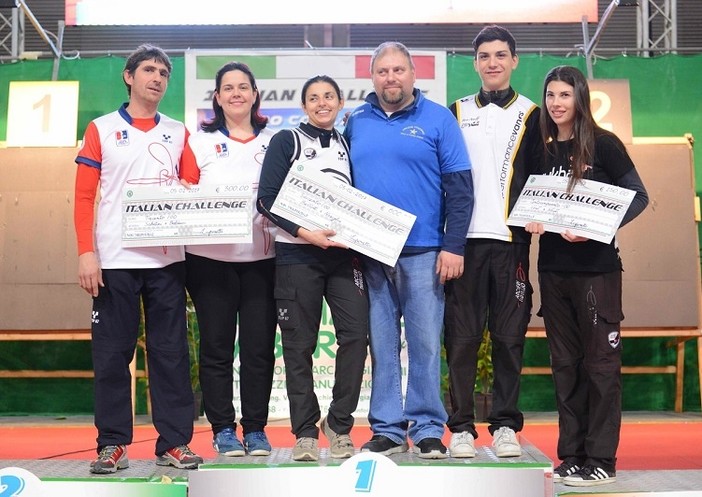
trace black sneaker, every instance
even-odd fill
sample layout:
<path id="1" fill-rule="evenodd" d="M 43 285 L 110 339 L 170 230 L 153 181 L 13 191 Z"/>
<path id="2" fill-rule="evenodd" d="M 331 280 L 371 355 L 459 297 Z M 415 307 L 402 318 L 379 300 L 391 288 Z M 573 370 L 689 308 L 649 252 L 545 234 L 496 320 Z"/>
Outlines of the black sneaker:
<path id="1" fill-rule="evenodd" d="M 401 443 L 396 443 L 386 436 L 380 435 L 374 435 L 369 442 L 366 442 L 361 448 L 361 452 L 372 452 L 387 456 L 393 454 L 406 452 L 409 447 L 407 442 Z"/>
<path id="2" fill-rule="evenodd" d="M 447 458 L 447 450 L 439 438 L 425 438 L 417 443 L 414 447 L 414 451 L 419 458 L 428 459 L 442 459 Z"/>
<path id="3" fill-rule="evenodd" d="M 578 463 L 577 459 L 570 458 L 565 460 L 558 466 L 554 468 L 553 475 L 553 483 L 561 483 L 565 477 L 572 475 L 581 469 L 582 465 L 581 463 Z"/>
<path id="4" fill-rule="evenodd" d="M 616 475 L 615 471 L 608 471 L 600 467 L 592 465 L 585 465 L 580 470 L 573 474 L 564 478 L 563 483 L 568 486 L 587 487 L 611 483 L 616 481 Z"/>

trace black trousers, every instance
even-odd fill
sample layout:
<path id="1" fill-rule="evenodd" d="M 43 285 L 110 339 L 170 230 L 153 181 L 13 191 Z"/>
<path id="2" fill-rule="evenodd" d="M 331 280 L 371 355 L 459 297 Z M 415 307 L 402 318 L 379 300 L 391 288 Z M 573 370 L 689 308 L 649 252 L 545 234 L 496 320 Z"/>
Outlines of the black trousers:
<path id="1" fill-rule="evenodd" d="M 486 324 L 489 330 L 492 342 L 492 356 L 494 379 L 492 387 L 493 405 L 488 418 L 490 434 L 504 425 L 518 432 L 523 428 L 523 415 L 517 406 L 520 388 L 524 344 L 528 323 L 531 316 L 533 288 L 529 280 L 529 246 L 525 244 L 479 239 L 468 239 L 465 250 L 465 271 L 459 279 L 450 281 L 446 284 L 445 344 L 449 374 L 449 391 L 453 413 L 446 424 L 451 432 L 469 431 L 476 438 L 474 403 L 474 390 L 479 349 Z"/>
<path id="2" fill-rule="evenodd" d="M 586 464 L 594 464 L 610 471 L 615 470 L 617 450 L 620 436 L 621 420 L 621 358 L 622 350 L 620 323 L 623 318 L 621 301 L 622 291 L 621 270 L 609 273 L 572 273 L 542 272 L 539 276 L 543 315 L 550 352 L 559 418 L 559 437 L 557 451 L 559 459 L 575 458 Z"/>
<path id="3" fill-rule="evenodd" d="M 95 417 L 98 450 L 107 445 L 131 444 L 133 435 L 130 363 L 136 346 L 140 316 L 140 301 L 144 300 L 145 332 L 153 424 L 159 434 L 154 452 L 158 455 L 173 447 L 191 442 L 193 431 L 193 397 L 189 373 L 189 356 L 186 333 L 185 294 L 185 263 L 181 262 L 157 269 L 106 269 L 102 271 L 104 286 L 93 301 L 92 332 L 92 355 L 94 371 Z"/>
<path id="4" fill-rule="evenodd" d="M 331 252 L 324 262 L 305 264 L 278 265 L 276 269 L 276 297 L 278 309 L 278 322 L 281 329 L 284 361 L 286 370 L 286 386 L 289 400 L 292 431 L 297 438 L 304 437 L 319 438 L 316 424 L 320 419 L 321 413 L 313 382 L 313 354 L 317 346 L 323 298 L 327 301 L 332 315 L 337 343 L 332 399 L 327 417 L 330 428 L 337 433 L 348 434 L 354 423 L 353 413 L 357 407 L 367 352 L 369 321 L 368 299 L 359 257 L 341 249 L 336 256 Z"/>
<path id="5" fill-rule="evenodd" d="M 205 412 L 215 434 L 227 427 L 236 428 L 236 414 L 233 404 L 233 365 L 238 326 L 238 349 L 240 366 L 238 386 L 241 398 L 241 423 L 244 434 L 263 430 L 267 422 L 275 359 L 274 346 L 276 327 L 276 313 L 274 295 L 275 261 L 271 259 L 252 262 L 224 262 L 186 253 L 187 273 L 187 288 L 196 309 L 200 334 L 200 376 Z"/>

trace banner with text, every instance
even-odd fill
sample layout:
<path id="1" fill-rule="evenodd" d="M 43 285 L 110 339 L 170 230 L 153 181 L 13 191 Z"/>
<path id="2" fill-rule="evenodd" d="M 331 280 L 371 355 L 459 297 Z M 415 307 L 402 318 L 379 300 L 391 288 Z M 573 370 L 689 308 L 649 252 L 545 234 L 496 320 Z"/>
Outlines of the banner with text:
<path id="1" fill-rule="evenodd" d="M 313 371 L 315 390 L 323 416 L 327 411 L 332 399 L 332 390 L 334 383 L 334 377 L 337 372 L 335 366 L 337 346 L 331 313 L 326 301 L 324 300 L 317 346 L 313 355 Z M 271 397 L 269 405 L 269 420 L 289 418 L 289 406 L 286 387 L 286 373 L 284 363 L 280 330 L 278 328 L 275 343 L 275 366 Z M 358 417 L 367 417 L 369 406 L 371 386 L 371 363 L 369 354 L 366 360 L 359 403 L 354 415 Z M 241 413 L 241 407 L 239 370 L 240 366 L 238 340 L 234 353 L 234 405 L 237 413 Z M 403 332 L 401 349 L 402 381 L 404 390 L 407 380 L 407 349 Z"/>
<path id="2" fill-rule="evenodd" d="M 347 50 L 330 50 L 233 51 L 229 50 L 208 51 L 194 50 L 185 52 L 185 123 L 191 132 L 196 132 L 201 122 L 212 117 L 212 98 L 215 88 L 215 74 L 227 62 L 236 61 L 247 64 L 254 74 L 261 97 L 261 112 L 269 118 L 268 128 L 276 130 L 295 127 L 306 118 L 301 107 L 301 90 L 305 81 L 316 75 L 329 75 L 339 84 L 346 106 L 339 114 L 336 126 L 341 131 L 344 113 L 363 103 L 366 95 L 373 90 L 370 75 L 371 51 Z M 417 81 L 415 85 L 430 99 L 442 105 L 446 103 L 446 53 L 437 51 L 412 51 Z"/>

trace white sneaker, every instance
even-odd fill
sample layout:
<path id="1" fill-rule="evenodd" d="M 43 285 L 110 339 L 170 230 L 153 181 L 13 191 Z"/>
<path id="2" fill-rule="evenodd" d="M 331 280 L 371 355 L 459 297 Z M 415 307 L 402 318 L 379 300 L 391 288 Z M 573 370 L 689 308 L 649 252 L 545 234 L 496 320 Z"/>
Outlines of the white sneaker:
<path id="1" fill-rule="evenodd" d="M 515 432 L 510 427 L 501 427 L 493 433 L 493 446 L 497 457 L 518 457 L 522 455 L 522 451 Z"/>
<path id="2" fill-rule="evenodd" d="M 474 443 L 474 438 L 472 434 L 466 431 L 462 432 L 452 433 L 449 448 L 450 456 L 456 458 L 473 458 L 476 454 Z"/>

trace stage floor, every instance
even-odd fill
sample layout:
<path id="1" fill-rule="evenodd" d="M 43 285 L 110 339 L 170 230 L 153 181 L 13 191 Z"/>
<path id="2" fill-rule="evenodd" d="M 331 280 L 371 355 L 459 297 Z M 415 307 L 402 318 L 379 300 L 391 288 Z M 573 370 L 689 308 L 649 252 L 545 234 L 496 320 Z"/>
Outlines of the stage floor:
<path id="1" fill-rule="evenodd" d="M 685 497 L 702 496 L 702 470 L 631 470 L 617 472 L 617 482 L 601 486 L 584 488 L 568 487 L 561 484 L 554 484 L 554 496 L 582 493 L 592 495 L 602 495 L 613 496 L 627 493 L 626 497 L 636 497 L 644 495 L 674 497 Z M 88 472 L 88 462 L 83 460 L 7 460 L 0 460 L 0 468 L 18 467 L 29 471 L 41 479 L 50 478 L 54 479 L 117 478 L 142 479 L 154 482 L 162 480 L 187 480 L 192 471 L 157 466 L 153 460 L 143 459 L 130 459 L 130 467 L 113 475 L 94 475 Z M 488 449 L 480 448 L 476 458 L 463 460 L 450 458 L 439 461 L 429 461 L 421 459 L 410 453 L 389 456 L 398 465 L 417 465 L 448 464 L 452 465 L 481 466 L 485 464 L 507 466 L 522 463 L 541 462 L 546 460 L 540 452 L 526 441 L 522 440 L 525 453 L 521 458 L 498 459 Z M 222 456 L 204 461 L 210 465 L 263 465 L 279 466 L 290 464 L 291 448 L 276 448 L 269 457 L 243 457 L 231 458 Z M 303 464 L 324 466 L 340 464 L 344 461 L 328 458 L 328 449 L 321 449 L 320 461 Z"/>
<path id="2" fill-rule="evenodd" d="M 580 488 L 554 484 L 554 496 L 581 493 L 587 493 L 591 497 L 595 495 L 606 495 L 610 497 L 626 493 L 628 497 L 637 497 L 641 494 L 654 496 L 665 493 L 666 497 L 685 497 L 702 496 L 702 470 L 666 470 L 662 471 L 652 470 L 647 471 L 631 470 L 617 472 L 617 482 L 596 487 Z M 84 461 L 70 460 L 53 460 L 49 461 L 27 460 L 0 460 L 0 469 L 18 467 L 29 471 L 41 479 L 48 478 L 75 479 L 116 477 L 121 478 L 146 479 L 150 481 L 159 481 L 165 477 L 171 480 L 186 480 L 191 471 L 156 466 L 153 460 L 130 460 L 130 469 L 123 470 L 114 475 L 93 475 L 88 472 L 88 463 Z M 270 458 L 237 458 L 236 464 L 275 464 L 275 460 L 289 463 L 289 449 L 275 449 Z M 414 462 L 414 456 L 406 455 L 399 456 L 395 455 L 390 458 L 397 462 Z M 318 464 L 323 465 L 340 463 L 326 458 L 324 448 L 321 459 Z M 449 459 L 444 461 L 425 464 L 472 464 Z M 205 461 L 209 463 L 232 464 L 231 460 L 222 461 L 218 459 Z"/>
<path id="3" fill-rule="evenodd" d="M 622 493 L 629 497 L 650 496 L 681 497 L 702 497 L 702 469 L 679 469 L 653 470 L 617 470 L 617 482 L 600 486 L 580 488 L 554 484 L 554 496 L 585 493 L 592 497 L 599 495 L 611 497 Z M 18 467 L 27 470 L 42 479 L 95 479 L 106 478 L 143 479 L 154 482 L 165 480 L 186 481 L 193 471 L 157 466 L 154 459 L 130 458 L 130 467 L 113 475 L 92 475 L 88 469 L 90 454 L 83 459 L 0 459 L 0 469 Z M 449 459 L 429 461 L 421 459 L 410 453 L 391 455 L 390 459 L 400 466 L 409 465 L 418 466 L 417 470 L 426 465 L 450 465 L 502 467 L 506 468 L 512 465 L 548 464 L 552 461 L 522 435 L 521 440 L 524 450 L 523 456 L 518 458 L 500 459 L 495 456 L 489 445 L 479 445 L 477 457 L 470 459 Z M 205 463 L 209 465 L 250 465 L 279 467 L 293 464 L 290 447 L 277 447 L 269 457 L 209 457 L 205 454 Z M 677 421 L 690 422 L 697 426 L 702 420 L 700 413 L 624 413 L 625 422 L 634 423 L 651 422 L 657 420 L 662 423 Z M 6 426 L 19 425 L 36 427 L 40 432 L 48 423 L 47 417 L 1 417 L 0 424 Z M 345 460 L 330 459 L 327 447 L 320 447 L 320 461 L 294 464 L 326 466 L 341 465 Z M 89 416 L 61 419 L 58 424 L 91 424 L 93 419 Z M 549 422 L 553 420 L 553 414 L 536 415 L 530 412 L 528 418 L 530 423 Z M 656 433 L 651 433 L 649 439 L 651 443 L 649 457 L 655 461 L 657 441 Z M 202 417 L 196 424 L 198 429 L 210 426 Z M 694 436 L 687 442 L 698 445 L 700 441 Z M 287 425 L 287 420 L 273 423 Z M 702 459 L 702 449 L 698 450 Z M 142 418 L 138 423 L 146 422 Z"/>

